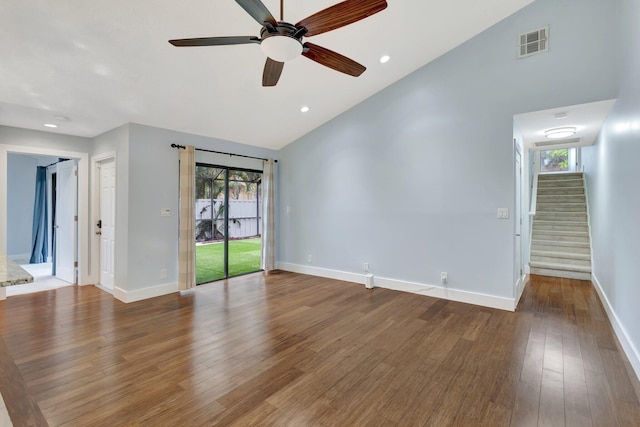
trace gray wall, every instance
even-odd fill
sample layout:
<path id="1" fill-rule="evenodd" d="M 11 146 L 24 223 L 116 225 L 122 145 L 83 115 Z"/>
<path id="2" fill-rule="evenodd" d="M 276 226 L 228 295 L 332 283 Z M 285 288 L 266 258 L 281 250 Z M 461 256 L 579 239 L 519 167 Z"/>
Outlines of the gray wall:
<path id="1" fill-rule="evenodd" d="M 640 356 L 640 311 L 637 306 L 640 301 L 640 287 L 637 282 L 640 275 L 640 213 L 640 192 L 637 187 L 640 182 L 640 169 L 637 164 L 640 157 L 640 62 L 640 4 L 634 0 L 623 0 L 621 33 L 623 66 L 620 91 L 617 101 L 593 147 L 583 149 L 583 164 L 587 179 L 593 252 L 593 274 L 602 288 L 629 339 L 635 347 L 636 361 Z"/>
<path id="2" fill-rule="evenodd" d="M 496 208 L 514 206 L 513 148 L 513 114 L 612 98 L 617 95 L 616 36 L 614 31 L 594 31 L 594 28 L 609 29 L 617 27 L 617 5 L 608 0 L 538 0 L 531 5 L 316 130 L 281 150 L 279 261 L 307 265 L 307 254 L 313 255 L 314 266 L 350 272 L 362 272 L 362 262 L 369 262 L 375 276 L 439 285 L 440 271 L 448 271 L 450 288 L 513 298 L 513 220 L 496 220 Z M 551 28 L 550 52 L 521 60 L 516 59 L 517 34 L 547 25 Z"/>
<path id="3" fill-rule="evenodd" d="M 0 125 L 0 144 L 17 145 L 41 148 L 47 149 L 52 148 L 60 150 L 89 153 L 91 148 L 90 144 L 91 140 L 87 138 L 47 132 L 16 128 Z"/>
<path id="4" fill-rule="evenodd" d="M 178 151 L 170 147 L 171 143 L 253 156 L 277 158 L 277 153 L 272 150 L 258 148 L 222 140 L 151 127 L 137 124 L 129 124 L 128 161 L 128 202 L 126 207 L 120 206 L 121 196 L 117 195 L 118 211 L 125 209 L 128 215 L 127 224 L 126 279 L 115 284 L 128 292 L 135 290 L 177 281 L 178 237 L 178 196 L 179 188 Z M 172 213 L 170 217 L 160 217 L 161 208 L 170 208 Z M 160 269 L 167 269 L 168 279 L 160 279 Z M 120 272 L 122 260 L 118 255 L 116 268 Z M 116 251 L 120 251 L 123 244 L 116 242 Z M 120 164 L 121 158 L 119 151 L 117 160 Z"/>
<path id="5" fill-rule="evenodd" d="M 36 169 L 38 165 L 38 159 L 30 156 L 15 154 L 8 154 L 7 175 L 7 255 L 11 256 L 29 254 L 31 253 L 31 246 L 36 175 Z"/>

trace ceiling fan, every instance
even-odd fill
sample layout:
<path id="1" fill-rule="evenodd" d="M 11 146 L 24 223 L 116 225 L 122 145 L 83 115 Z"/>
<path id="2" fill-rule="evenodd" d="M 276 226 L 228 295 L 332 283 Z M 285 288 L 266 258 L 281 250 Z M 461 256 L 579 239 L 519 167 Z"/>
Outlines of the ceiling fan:
<path id="1" fill-rule="evenodd" d="M 318 12 L 300 21 L 294 25 L 283 20 L 283 0 L 280 0 L 280 22 L 276 20 L 260 0 L 235 0 L 238 4 L 262 26 L 260 37 L 248 36 L 214 37 L 168 40 L 173 45 L 179 47 L 248 44 L 260 44 L 267 58 L 263 73 L 262 86 L 275 86 L 279 79 L 285 63 L 302 55 L 320 64 L 340 72 L 357 77 L 367 70 L 364 66 L 342 55 L 317 45 L 303 41 L 303 37 L 309 37 L 337 29 L 368 17 L 385 9 L 387 5 L 386 0 L 347 0 Z"/>

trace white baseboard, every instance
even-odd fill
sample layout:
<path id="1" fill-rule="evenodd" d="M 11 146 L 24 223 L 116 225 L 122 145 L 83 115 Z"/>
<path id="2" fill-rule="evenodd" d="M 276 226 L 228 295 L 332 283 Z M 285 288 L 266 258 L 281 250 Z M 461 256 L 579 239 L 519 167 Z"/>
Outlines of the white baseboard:
<path id="1" fill-rule="evenodd" d="M 118 287 L 115 287 L 112 293 L 115 298 L 125 303 L 129 303 L 151 298 L 173 293 L 178 292 L 178 286 L 177 281 L 173 283 L 170 283 L 129 291 L 124 290 Z"/>
<path id="2" fill-rule="evenodd" d="M 510 311 L 515 311 L 515 304 L 513 299 L 447 288 L 445 287 L 405 281 L 387 278 L 374 277 L 374 286 L 387 289 L 413 293 L 433 297 Z M 328 278 L 361 284 L 365 284 L 365 275 L 302 265 L 289 263 L 277 263 L 280 270 Z"/>
<path id="3" fill-rule="evenodd" d="M 518 291 L 514 301 L 514 311 L 517 306 L 521 298 L 524 291 L 524 289 L 527 284 L 529 279 L 530 273 L 526 273 L 522 278 L 521 286 L 515 289 L 519 290 Z"/>
<path id="4" fill-rule="evenodd" d="M 597 292 L 604 307 L 614 331 L 622 347 L 638 378 L 640 378 L 640 353 L 629 336 L 625 328 L 620 321 L 609 301 L 599 281 L 596 276 L 592 274 L 592 281 Z"/>
<path id="5" fill-rule="evenodd" d="M 114 294 L 114 289 L 108 288 L 100 284 L 95 284 L 94 286 L 103 291 L 108 293 L 112 295 Z M 84 285 L 79 285 L 82 286 L 86 286 Z"/>
<path id="6" fill-rule="evenodd" d="M 359 274 L 327 269 L 304 265 L 279 262 L 277 265 L 278 269 L 291 272 L 328 278 L 362 284 L 365 284 L 364 274 Z"/>
<path id="7" fill-rule="evenodd" d="M 530 265 L 528 264 L 527 263 L 524 267 L 524 272 L 526 275 L 530 275 L 531 274 Z"/>
<path id="8" fill-rule="evenodd" d="M 8 255 L 7 257 L 11 260 L 15 262 L 17 260 L 27 260 L 27 264 L 31 256 L 31 254 L 29 253 L 26 253 L 22 254 L 18 254 Z"/>

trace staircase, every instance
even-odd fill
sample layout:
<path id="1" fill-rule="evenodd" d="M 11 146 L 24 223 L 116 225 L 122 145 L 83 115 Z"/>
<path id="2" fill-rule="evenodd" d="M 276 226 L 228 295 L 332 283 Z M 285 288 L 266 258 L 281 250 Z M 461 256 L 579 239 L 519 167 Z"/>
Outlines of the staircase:
<path id="1" fill-rule="evenodd" d="M 589 230 L 583 177 L 583 173 L 560 173 L 558 174 L 541 174 L 538 178 L 537 203 L 536 214 L 533 220 L 530 265 L 531 274 L 587 280 L 591 280 L 591 256 Z"/>

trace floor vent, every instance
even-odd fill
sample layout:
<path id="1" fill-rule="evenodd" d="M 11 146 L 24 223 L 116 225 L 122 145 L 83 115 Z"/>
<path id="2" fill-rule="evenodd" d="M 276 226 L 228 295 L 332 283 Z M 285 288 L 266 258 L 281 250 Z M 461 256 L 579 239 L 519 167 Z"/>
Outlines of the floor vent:
<path id="1" fill-rule="evenodd" d="M 548 27 L 545 27 L 531 32 L 525 33 L 519 35 L 519 58 L 527 57 L 536 54 L 548 51 L 548 39 L 549 31 Z"/>

